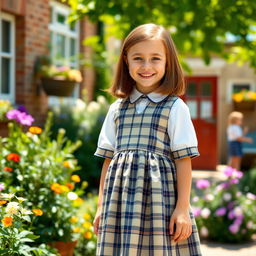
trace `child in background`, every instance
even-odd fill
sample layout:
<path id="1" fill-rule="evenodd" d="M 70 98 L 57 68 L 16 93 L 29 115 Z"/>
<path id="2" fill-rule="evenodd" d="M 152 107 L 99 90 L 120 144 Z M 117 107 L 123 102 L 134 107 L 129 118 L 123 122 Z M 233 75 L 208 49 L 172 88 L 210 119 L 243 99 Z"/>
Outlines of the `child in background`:
<path id="1" fill-rule="evenodd" d="M 178 61 L 176 50 L 169 33 L 163 27 L 153 24 L 145 24 L 134 29 L 124 41 L 117 67 L 116 77 L 110 92 L 119 99 L 111 105 L 101 130 L 95 155 L 105 158 L 102 170 L 99 192 L 98 207 L 94 221 L 94 231 L 98 236 L 96 256 L 142 256 L 157 255 L 201 256 L 200 245 L 196 224 L 190 206 L 191 174 L 191 158 L 198 156 L 197 140 L 188 107 L 178 96 L 183 94 L 185 88 L 183 72 Z"/>
<path id="2" fill-rule="evenodd" d="M 229 158 L 228 165 L 235 169 L 240 170 L 241 166 L 241 162 L 243 154 L 242 151 L 242 142 L 252 143 L 253 142 L 252 138 L 246 137 L 245 136 L 248 131 L 248 129 L 246 126 L 243 130 L 242 128 L 243 118 L 243 114 L 240 112 L 234 111 L 229 114 L 228 119 L 227 135 L 228 139 L 228 148 Z"/>

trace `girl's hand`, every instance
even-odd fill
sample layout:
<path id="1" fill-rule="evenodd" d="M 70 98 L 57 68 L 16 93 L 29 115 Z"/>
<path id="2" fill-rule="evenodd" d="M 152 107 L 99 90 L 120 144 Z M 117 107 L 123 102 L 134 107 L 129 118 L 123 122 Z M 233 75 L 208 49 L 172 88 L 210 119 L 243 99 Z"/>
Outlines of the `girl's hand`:
<path id="1" fill-rule="evenodd" d="M 97 236 L 98 234 L 99 225 L 100 221 L 100 217 L 102 212 L 102 208 L 100 207 L 99 206 L 95 215 L 94 221 L 93 222 L 94 232 Z"/>
<path id="2" fill-rule="evenodd" d="M 173 239 L 175 242 L 179 242 L 183 240 L 188 238 L 191 235 L 192 231 L 192 224 L 189 213 L 189 210 L 184 210 L 176 208 L 175 209 L 171 217 L 170 224 L 170 234 L 173 235 Z M 174 229 L 174 225 L 175 227 L 175 232 Z"/>

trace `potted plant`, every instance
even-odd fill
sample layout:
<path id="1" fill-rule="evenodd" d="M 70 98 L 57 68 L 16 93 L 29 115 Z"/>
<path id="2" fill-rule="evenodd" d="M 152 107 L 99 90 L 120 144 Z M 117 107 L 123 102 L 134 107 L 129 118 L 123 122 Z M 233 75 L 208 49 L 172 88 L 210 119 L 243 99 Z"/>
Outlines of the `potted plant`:
<path id="1" fill-rule="evenodd" d="M 240 90 L 242 91 L 233 94 L 232 96 L 234 109 L 238 111 L 252 111 L 255 109 L 256 97 L 256 92 L 247 90 Z"/>
<path id="2" fill-rule="evenodd" d="M 71 96 L 72 93 L 77 83 L 80 83 L 82 80 L 81 72 L 77 69 L 72 68 L 68 66 L 62 66 L 54 65 L 45 57 L 37 60 L 36 67 L 36 75 L 40 78 L 41 84 L 43 89 L 47 95 L 65 97 Z"/>

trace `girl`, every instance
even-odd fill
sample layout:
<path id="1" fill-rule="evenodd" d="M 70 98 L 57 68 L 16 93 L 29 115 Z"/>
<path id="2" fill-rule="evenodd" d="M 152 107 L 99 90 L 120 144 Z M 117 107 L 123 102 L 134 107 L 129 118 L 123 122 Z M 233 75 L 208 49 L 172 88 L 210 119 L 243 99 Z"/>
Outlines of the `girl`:
<path id="1" fill-rule="evenodd" d="M 241 162 L 243 153 L 242 152 L 242 142 L 252 143 L 253 142 L 251 138 L 243 136 L 247 133 L 247 128 L 244 128 L 244 130 L 241 128 L 243 120 L 243 114 L 240 112 L 234 111 L 229 114 L 228 121 L 227 135 L 228 139 L 228 146 L 229 158 L 228 165 L 235 169 L 240 170 Z"/>
<path id="2" fill-rule="evenodd" d="M 135 256 L 164 255 L 201 256 L 200 245 L 195 221 L 190 209 L 189 203 L 191 183 L 191 158 L 198 156 L 196 135 L 191 121 L 188 108 L 178 96 L 184 93 L 184 79 L 173 41 L 163 27 L 153 24 L 145 24 L 134 29 L 125 39 L 118 64 L 115 80 L 109 92 L 120 98 L 111 105 L 103 125 L 99 138 L 98 145 L 95 155 L 105 158 L 102 170 L 99 192 L 98 208 L 94 221 L 94 232 L 98 235 L 97 256 Z"/>

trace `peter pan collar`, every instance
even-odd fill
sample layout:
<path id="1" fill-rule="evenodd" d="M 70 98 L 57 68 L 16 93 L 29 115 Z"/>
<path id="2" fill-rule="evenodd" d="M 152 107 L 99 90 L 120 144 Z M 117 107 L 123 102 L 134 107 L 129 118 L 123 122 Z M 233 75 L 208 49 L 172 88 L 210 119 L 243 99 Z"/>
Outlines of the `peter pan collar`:
<path id="1" fill-rule="evenodd" d="M 164 95 L 159 93 L 153 92 L 146 94 L 144 94 L 139 91 L 134 87 L 132 92 L 129 97 L 131 103 L 135 103 L 138 99 L 142 97 L 146 97 L 151 101 L 155 103 L 158 103 L 165 99 L 168 95 Z"/>

